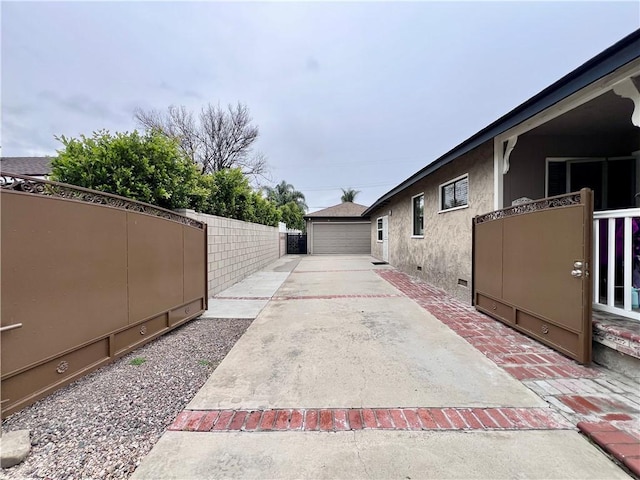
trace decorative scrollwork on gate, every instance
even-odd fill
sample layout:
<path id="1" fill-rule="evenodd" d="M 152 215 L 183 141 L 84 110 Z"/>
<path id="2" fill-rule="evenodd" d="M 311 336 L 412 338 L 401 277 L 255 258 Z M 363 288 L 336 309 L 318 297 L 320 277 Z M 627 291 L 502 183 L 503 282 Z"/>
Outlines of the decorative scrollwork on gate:
<path id="1" fill-rule="evenodd" d="M 163 218 L 197 228 L 204 229 L 203 223 L 162 208 L 110 194 L 87 189 L 66 184 L 39 179 L 22 175 L 0 172 L 0 189 L 6 191 L 14 191 L 24 193 L 48 196 L 102 205 L 119 209 L 141 213 Z"/>
<path id="2" fill-rule="evenodd" d="M 513 206 L 505 209 L 499 210 L 475 217 L 474 222 L 478 224 L 511 216 L 555 208 L 577 205 L 581 204 L 581 197 L 580 193 L 572 193 L 567 195 L 540 200 Z"/>

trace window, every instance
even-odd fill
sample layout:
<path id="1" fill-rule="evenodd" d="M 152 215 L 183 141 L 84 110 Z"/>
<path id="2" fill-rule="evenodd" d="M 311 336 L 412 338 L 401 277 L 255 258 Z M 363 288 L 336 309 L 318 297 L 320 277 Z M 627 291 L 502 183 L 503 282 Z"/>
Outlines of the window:
<path id="1" fill-rule="evenodd" d="M 382 218 L 378 218 L 377 221 L 377 240 L 378 242 L 382 242 L 383 240 L 383 220 Z"/>
<path id="2" fill-rule="evenodd" d="M 462 208 L 468 206 L 468 174 L 466 174 L 440 186 L 440 210 L 443 211 L 458 208 Z"/>
<path id="3" fill-rule="evenodd" d="M 412 197 L 412 211 L 413 225 L 412 236 L 423 236 L 424 232 L 424 193 L 416 196 Z"/>
<path id="4" fill-rule="evenodd" d="M 594 193 L 594 211 L 602 210 L 632 208 L 636 206 L 637 180 L 638 161 L 632 157 L 596 158 L 547 158 L 546 185 L 546 196 L 554 196 L 577 191 L 584 187 L 592 189 Z"/>

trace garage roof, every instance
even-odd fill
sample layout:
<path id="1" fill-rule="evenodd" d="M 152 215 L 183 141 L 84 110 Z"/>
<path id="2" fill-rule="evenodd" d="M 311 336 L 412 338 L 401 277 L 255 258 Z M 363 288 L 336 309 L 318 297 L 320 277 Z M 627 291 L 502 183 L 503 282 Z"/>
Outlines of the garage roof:
<path id="1" fill-rule="evenodd" d="M 330 207 L 305 215 L 304 218 L 323 218 L 346 217 L 361 217 L 368 207 L 352 202 L 343 202 L 343 203 Z"/>

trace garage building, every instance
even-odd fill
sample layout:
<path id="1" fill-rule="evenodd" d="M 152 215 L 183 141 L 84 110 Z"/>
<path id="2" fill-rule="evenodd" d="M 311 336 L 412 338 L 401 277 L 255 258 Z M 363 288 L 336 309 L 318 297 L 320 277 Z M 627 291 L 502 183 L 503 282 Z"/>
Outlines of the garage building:
<path id="1" fill-rule="evenodd" d="M 307 243 L 308 253 L 313 254 L 371 254 L 371 227 L 369 217 L 362 217 L 362 213 L 369 207 L 350 202 L 342 203 L 304 216 L 306 222 L 308 239 Z"/>

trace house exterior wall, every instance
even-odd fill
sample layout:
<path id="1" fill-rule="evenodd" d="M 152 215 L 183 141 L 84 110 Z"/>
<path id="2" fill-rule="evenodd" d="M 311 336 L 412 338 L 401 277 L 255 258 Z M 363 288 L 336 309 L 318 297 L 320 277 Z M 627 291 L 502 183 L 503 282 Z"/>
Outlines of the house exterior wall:
<path id="1" fill-rule="evenodd" d="M 280 254 L 280 236 L 278 227 L 273 227 L 210 215 L 197 213 L 192 210 L 178 210 L 179 213 L 207 224 L 208 232 L 208 296 L 211 297 L 241 280 L 279 258 Z"/>
<path id="2" fill-rule="evenodd" d="M 504 177 L 504 206 L 508 207 L 516 198 L 527 197 L 535 200 L 545 197 L 545 173 L 547 157 L 618 157 L 629 156 L 633 152 L 640 149 L 640 138 L 636 131 L 631 134 L 584 135 L 575 136 L 559 135 L 524 135 L 520 137 L 510 157 L 510 170 Z"/>
<path id="3" fill-rule="evenodd" d="M 377 241 L 377 218 L 388 214 L 389 232 L 388 236 L 389 264 L 411 275 L 418 276 L 430 283 L 444 289 L 464 302 L 471 303 L 472 247 L 472 220 L 474 216 L 493 210 L 493 141 L 488 141 L 438 170 L 392 198 L 390 204 L 371 213 L 372 255 L 378 259 L 382 259 L 382 243 Z M 439 213 L 439 186 L 468 172 L 469 182 L 469 198 L 468 207 Z M 412 197 L 424 192 L 424 238 L 412 238 Z M 458 279 L 467 282 L 467 286 L 458 285 Z"/>

